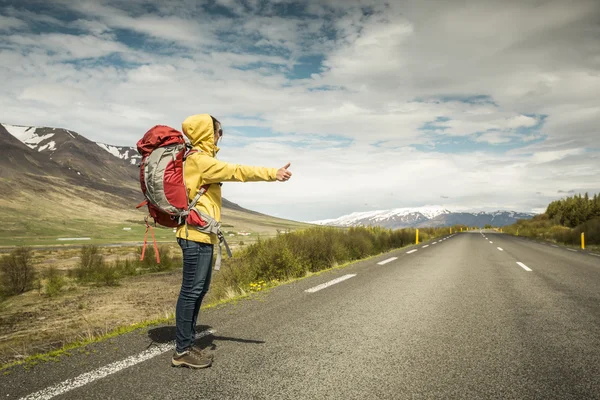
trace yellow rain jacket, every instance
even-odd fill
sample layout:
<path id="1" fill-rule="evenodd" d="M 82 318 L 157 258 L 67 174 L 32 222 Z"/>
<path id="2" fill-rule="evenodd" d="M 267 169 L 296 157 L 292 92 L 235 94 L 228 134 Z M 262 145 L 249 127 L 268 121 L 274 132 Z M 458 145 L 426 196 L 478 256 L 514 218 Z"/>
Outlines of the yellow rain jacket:
<path id="1" fill-rule="evenodd" d="M 201 196 L 196 206 L 198 210 L 209 215 L 220 223 L 222 202 L 221 187 L 218 183 L 232 181 L 238 182 L 259 181 L 276 181 L 277 168 L 270 168 L 246 166 L 228 163 L 215 159 L 215 155 L 219 150 L 214 141 L 214 133 L 213 120 L 209 114 L 201 114 L 188 117 L 182 124 L 182 130 L 193 146 L 198 152 L 190 155 L 185 162 L 184 175 L 185 184 L 188 191 L 188 201 L 192 201 L 200 188 L 204 185 L 211 184 L 205 194 Z M 218 239 L 216 235 L 197 231 L 190 225 L 186 231 L 186 225 L 182 225 L 177 228 L 176 237 L 197 242 L 218 244 Z"/>

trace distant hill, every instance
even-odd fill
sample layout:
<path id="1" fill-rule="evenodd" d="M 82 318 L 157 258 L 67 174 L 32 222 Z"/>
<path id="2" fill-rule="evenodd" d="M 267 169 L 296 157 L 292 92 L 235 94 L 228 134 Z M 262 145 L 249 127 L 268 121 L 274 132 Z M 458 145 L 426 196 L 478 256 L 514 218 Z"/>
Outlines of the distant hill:
<path id="1" fill-rule="evenodd" d="M 510 225 L 521 219 L 531 219 L 535 214 L 510 211 L 482 212 L 453 212 L 441 207 L 420 207 L 418 208 L 403 208 L 365 212 L 358 212 L 337 218 L 311 222 L 315 224 L 334 226 L 379 226 L 391 229 L 397 229 L 411 227 L 439 227 L 461 225 L 483 227 L 487 224 L 498 227 Z"/>

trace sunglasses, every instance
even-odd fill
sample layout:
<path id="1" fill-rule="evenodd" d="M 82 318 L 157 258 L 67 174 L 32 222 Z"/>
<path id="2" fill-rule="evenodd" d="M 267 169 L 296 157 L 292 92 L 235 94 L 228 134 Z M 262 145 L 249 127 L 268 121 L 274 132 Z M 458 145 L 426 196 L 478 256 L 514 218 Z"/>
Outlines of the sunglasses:
<path id="1" fill-rule="evenodd" d="M 216 132 L 220 138 L 221 137 L 223 136 L 223 129 L 221 128 Z"/>

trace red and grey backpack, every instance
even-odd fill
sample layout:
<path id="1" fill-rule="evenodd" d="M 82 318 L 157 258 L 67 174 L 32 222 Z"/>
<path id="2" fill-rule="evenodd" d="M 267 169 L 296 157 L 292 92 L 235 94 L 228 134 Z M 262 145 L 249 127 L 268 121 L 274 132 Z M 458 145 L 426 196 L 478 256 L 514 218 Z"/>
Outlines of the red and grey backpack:
<path id="1" fill-rule="evenodd" d="M 190 202 L 184 179 L 185 162 L 188 156 L 198 152 L 186 143 L 182 133 L 170 127 L 162 125 L 157 125 L 150 129 L 137 143 L 137 148 L 142 158 L 140 169 L 140 184 L 142 192 L 146 199 L 137 208 L 147 205 L 150 217 L 154 220 L 155 224 L 173 228 L 185 224 L 205 233 L 213 233 L 217 235 L 220 243 L 225 240 L 220 230 L 220 224 L 210 216 L 199 211 L 195 207 L 200 198 L 208 189 L 210 185 L 205 185 L 199 188 L 194 198 Z M 146 216 L 146 231 L 141 259 L 143 260 L 149 229 L 152 233 L 157 262 L 160 262 L 157 246 L 153 231 Z M 218 251 L 216 269 L 220 264 L 220 250 Z M 227 254 L 231 254 L 226 242 Z"/>

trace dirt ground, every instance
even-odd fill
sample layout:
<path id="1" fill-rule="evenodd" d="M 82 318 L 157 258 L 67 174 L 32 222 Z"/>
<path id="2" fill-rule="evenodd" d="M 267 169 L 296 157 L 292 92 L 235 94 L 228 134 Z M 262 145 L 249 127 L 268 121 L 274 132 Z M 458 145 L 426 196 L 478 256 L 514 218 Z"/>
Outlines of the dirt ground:
<path id="1" fill-rule="evenodd" d="M 24 358 L 30 355 L 58 348 L 65 344 L 87 339 L 110 332 L 116 328 L 155 319 L 168 317 L 174 313 L 181 282 L 181 269 L 176 269 L 168 272 L 151 274 L 122 278 L 118 287 L 81 286 L 71 281 L 58 296 L 49 297 L 35 289 L 20 295 L 11 297 L 0 303 L 0 364 Z M 52 252 L 46 251 L 42 254 L 34 254 L 36 269 L 40 272 L 52 266 L 64 271 L 74 268 L 79 258 L 77 250 Z M 105 255 L 106 260 L 129 257 L 136 257 L 135 248 L 112 250 Z M 204 302 L 211 301 L 210 292 Z"/>

